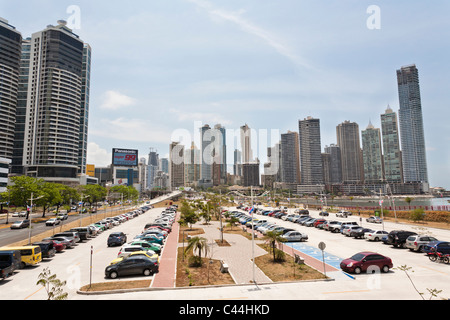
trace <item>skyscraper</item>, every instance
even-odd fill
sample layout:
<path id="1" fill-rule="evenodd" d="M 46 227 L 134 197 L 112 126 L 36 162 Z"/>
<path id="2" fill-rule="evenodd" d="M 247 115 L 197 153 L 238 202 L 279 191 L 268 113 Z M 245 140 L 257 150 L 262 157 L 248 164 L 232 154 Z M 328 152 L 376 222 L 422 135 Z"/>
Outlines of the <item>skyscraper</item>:
<path id="1" fill-rule="evenodd" d="M 340 147 L 334 144 L 329 145 L 331 146 L 326 146 L 324 152 L 325 150 L 325 154 L 329 154 L 329 183 L 332 184 L 337 184 L 342 183 L 342 175 L 341 154 Z"/>
<path id="2" fill-rule="evenodd" d="M 400 130 L 403 164 L 403 170 L 404 182 L 424 182 L 428 183 L 428 176 L 426 154 L 424 130 L 418 69 L 413 65 L 401 67 L 397 72 L 398 89 L 400 106 L 399 115 Z"/>
<path id="3" fill-rule="evenodd" d="M 77 174 L 84 172 L 85 144 L 87 129 L 88 106 L 90 62 L 83 63 L 83 57 L 90 56 L 91 49 L 84 44 L 82 40 L 67 27 L 65 21 L 58 21 L 58 26 L 49 26 L 45 29 L 32 35 L 30 43 L 30 61 L 28 77 L 28 84 L 23 153 L 23 163 L 26 175 L 42 178 L 46 180 L 65 183 L 78 183 Z"/>
<path id="4" fill-rule="evenodd" d="M 398 127 L 397 116 L 395 112 L 388 106 L 388 107 L 385 113 L 381 115 L 381 123 L 383 146 L 384 167 L 385 177 L 386 182 L 397 183 L 403 182 L 402 161 L 400 147 L 400 143 Z"/>
<path id="5" fill-rule="evenodd" d="M 345 121 L 337 126 L 337 144 L 340 148 L 341 152 L 342 183 L 358 183 L 362 182 L 361 148 L 359 134 L 359 127 L 357 123 Z"/>
<path id="6" fill-rule="evenodd" d="M 299 133 L 300 153 L 301 175 L 301 183 L 307 185 L 315 185 L 324 183 L 321 150 L 320 120 L 308 117 L 305 119 L 299 121 Z"/>
<path id="7" fill-rule="evenodd" d="M 169 178 L 170 180 L 169 185 L 172 191 L 173 190 L 179 187 L 184 187 L 184 146 L 177 142 L 171 142 L 169 149 Z"/>
<path id="8" fill-rule="evenodd" d="M 282 182 L 289 184 L 300 184 L 301 180 L 300 167 L 299 140 L 298 133 L 294 132 L 288 131 L 288 133 L 281 135 L 281 158 L 282 162 L 281 166 L 282 170 Z"/>
<path id="9" fill-rule="evenodd" d="M 364 179 L 365 183 L 380 183 L 384 180 L 383 167 L 382 149 L 381 144 L 381 138 L 380 129 L 374 127 L 370 121 L 368 127 L 361 132 L 362 138 L 363 161 L 364 173 Z"/>
<path id="10" fill-rule="evenodd" d="M 240 131 L 240 135 L 242 154 L 242 163 L 246 163 L 253 162 L 253 155 L 251 145 L 251 130 L 247 124 L 243 125 L 245 126 L 241 126 Z"/>
<path id="11" fill-rule="evenodd" d="M 0 18 L 0 122 L 1 126 L 0 133 L 0 157 L 12 160 L 13 154 L 14 135 L 15 129 L 17 100 L 19 81 L 19 68 L 21 53 L 21 48 L 22 36 L 13 26 L 9 25 L 7 20 Z"/>

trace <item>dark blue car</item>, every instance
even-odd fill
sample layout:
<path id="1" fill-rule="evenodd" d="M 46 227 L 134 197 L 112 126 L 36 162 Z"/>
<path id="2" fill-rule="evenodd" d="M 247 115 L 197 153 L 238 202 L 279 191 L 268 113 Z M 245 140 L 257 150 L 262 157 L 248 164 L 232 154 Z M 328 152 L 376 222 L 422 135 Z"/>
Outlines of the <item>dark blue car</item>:
<path id="1" fill-rule="evenodd" d="M 432 241 L 423 247 L 423 252 L 428 253 L 436 251 L 445 254 L 450 254 L 450 242 L 444 241 Z"/>

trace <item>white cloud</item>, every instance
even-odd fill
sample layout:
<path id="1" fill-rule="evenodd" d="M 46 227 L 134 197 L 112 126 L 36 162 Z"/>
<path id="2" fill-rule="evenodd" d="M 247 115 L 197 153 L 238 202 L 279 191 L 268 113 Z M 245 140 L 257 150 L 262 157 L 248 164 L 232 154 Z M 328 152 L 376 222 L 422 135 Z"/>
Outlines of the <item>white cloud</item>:
<path id="1" fill-rule="evenodd" d="M 108 153 L 108 151 L 104 149 L 100 148 L 100 146 L 94 142 L 89 142 L 87 148 L 87 163 L 89 164 L 93 164 L 100 167 L 101 166 L 106 166 L 110 164 L 111 164 L 112 154 L 113 153 Z"/>
<path id="2" fill-rule="evenodd" d="M 157 143 L 164 143 L 169 144 L 172 131 L 156 125 L 150 121 L 143 119 L 129 119 L 121 117 L 116 119 L 102 119 L 100 124 L 94 129 L 90 129 L 90 136 L 95 136 L 105 138 L 112 140 L 134 142 Z"/>
<path id="3" fill-rule="evenodd" d="M 111 90 L 106 92 L 103 96 L 103 102 L 100 107 L 101 109 L 108 110 L 116 110 L 134 105 L 136 103 L 136 99 L 133 98 L 116 91 Z"/>

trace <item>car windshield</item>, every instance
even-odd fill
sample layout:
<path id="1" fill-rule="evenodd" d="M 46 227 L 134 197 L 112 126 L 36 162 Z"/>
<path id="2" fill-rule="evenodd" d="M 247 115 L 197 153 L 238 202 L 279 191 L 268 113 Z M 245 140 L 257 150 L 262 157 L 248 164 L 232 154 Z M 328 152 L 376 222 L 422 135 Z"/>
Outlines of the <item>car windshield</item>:
<path id="1" fill-rule="evenodd" d="M 364 259 L 365 255 L 360 253 L 354 255 L 349 259 L 356 261 L 360 261 Z"/>

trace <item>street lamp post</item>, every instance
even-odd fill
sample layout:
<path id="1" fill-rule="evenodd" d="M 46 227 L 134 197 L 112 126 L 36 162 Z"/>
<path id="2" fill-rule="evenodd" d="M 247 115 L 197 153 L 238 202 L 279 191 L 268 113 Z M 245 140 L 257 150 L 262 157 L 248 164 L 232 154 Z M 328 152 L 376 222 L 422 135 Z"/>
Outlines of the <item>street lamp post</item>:
<path id="1" fill-rule="evenodd" d="M 32 216 L 31 218 L 33 207 L 33 200 L 37 200 L 42 198 L 44 196 L 40 196 L 36 198 L 33 198 L 34 195 L 32 191 L 31 195 L 30 204 L 29 219 L 30 223 L 29 224 L 29 243 L 31 246 L 31 226 Z"/>

